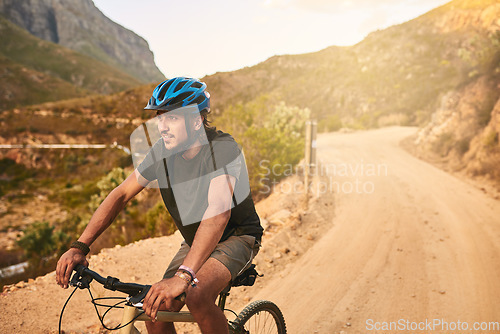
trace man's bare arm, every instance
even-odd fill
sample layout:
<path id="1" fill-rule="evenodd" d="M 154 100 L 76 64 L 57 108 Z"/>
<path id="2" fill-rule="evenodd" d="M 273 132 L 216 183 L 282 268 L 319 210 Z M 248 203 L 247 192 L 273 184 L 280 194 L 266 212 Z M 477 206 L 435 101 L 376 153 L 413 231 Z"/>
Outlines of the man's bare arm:
<path id="1" fill-rule="evenodd" d="M 87 226 L 78 241 L 83 242 L 89 246 L 106 230 L 120 212 L 124 208 L 128 201 L 144 189 L 148 182 L 136 170 L 130 176 L 110 193 L 95 212 Z M 56 282 L 64 288 L 67 288 L 69 279 L 72 271 L 75 266 L 80 263 L 85 265 L 89 265 L 83 252 L 79 249 L 71 248 L 61 256 L 57 264 L 56 271 Z"/>
<path id="2" fill-rule="evenodd" d="M 228 175 L 221 175 L 211 180 L 208 193 L 208 206 L 205 212 L 202 220 L 197 230 L 192 246 L 183 263 L 186 266 L 197 272 L 203 265 L 215 248 L 221 237 L 230 217 L 230 213 L 233 189 L 235 184 L 235 178 Z M 184 280 L 175 276 L 172 278 L 164 279 L 152 286 L 145 298 L 143 306 L 145 313 L 149 316 L 154 319 L 161 303 L 172 299 L 186 291 L 188 286 Z"/>
<path id="3" fill-rule="evenodd" d="M 129 201 L 141 191 L 142 191 L 147 183 L 142 180 L 146 180 L 136 170 L 130 176 L 112 191 L 108 195 L 95 212 L 86 228 L 78 240 L 90 246 L 97 238 L 100 235 L 109 227 L 116 217 L 124 208 Z"/>
<path id="4" fill-rule="evenodd" d="M 204 214 L 202 221 L 197 231 L 191 248 L 183 263 L 186 266 L 197 272 L 205 262 L 213 251 L 220 240 L 231 215 L 231 209 L 232 197 L 236 179 L 232 176 L 225 174 L 212 179 L 209 189 L 208 196 L 208 207 Z"/>

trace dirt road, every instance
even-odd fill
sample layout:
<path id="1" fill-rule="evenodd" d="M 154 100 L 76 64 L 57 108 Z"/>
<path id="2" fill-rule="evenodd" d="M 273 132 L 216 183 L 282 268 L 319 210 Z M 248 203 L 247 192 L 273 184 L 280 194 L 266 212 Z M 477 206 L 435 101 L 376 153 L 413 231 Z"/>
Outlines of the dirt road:
<path id="1" fill-rule="evenodd" d="M 477 322 L 500 321 L 500 202 L 489 197 L 479 190 L 436 168 L 411 156 L 398 146 L 399 141 L 416 131 L 411 128 L 389 128 L 374 131 L 345 134 L 325 134 L 318 138 L 318 156 L 324 165 L 329 165 L 327 178 L 338 182 L 332 189 L 341 191 L 335 194 L 335 211 L 332 215 L 332 228 L 281 278 L 276 279 L 259 292 L 259 296 L 273 300 L 282 306 L 291 333 L 369 333 L 389 322 L 403 321 L 403 325 L 414 330 L 392 330 L 399 333 L 430 332 L 429 327 L 440 333 L 452 333 L 465 326 L 457 321 L 466 322 L 469 329 Z M 364 186 L 365 193 L 357 193 L 355 189 L 356 179 L 360 190 Z M 431 327 L 425 323 L 426 319 L 437 326 Z M 422 330 L 415 330 L 415 326 L 427 326 Z M 470 333 L 489 332 L 485 331 L 460 331 Z"/>
<path id="2" fill-rule="evenodd" d="M 364 132 L 319 135 L 318 156 L 323 166 L 313 186 L 317 193 L 307 212 L 293 213 L 299 206 L 295 194 L 274 194 L 257 205 L 257 211 L 270 223 L 264 238 L 264 246 L 257 258 L 258 266 L 266 274 L 253 288 L 236 290 L 232 294 L 229 306 L 237 310 L 251 299 L 268 299 L 277 303 L 284 312 L 290 334 L 331 333 L 496 333 L 500 330 L 472 330 L 475 322 L 500 322 L 500 203 L 468 184 L 410 155 L 399 146 L 400 140 L 415 132 L 415 128 L 396 127 Z M 0 298 L 0 333 L 56 333 L 60 310 L 70 291 L 57 288 L 53 272 L 16 291 L 2 294 Z M 182 239 L 177 235 L 146 240 L 123 247 L 105 250 L 90 259 L 91 267 L 102 274 L 120 277 L 124 281 L 149 283 L 157 281 Z M 80 333 L 99 332 L 99 324 L 86 292 L 76 293 L 65 313 L 63 328 L 68 332 Z M 273 214 L 283 216 L 284 207 L 296 216 L 273 225 Z M 382 330 L 384 322 L 398 322 L 399 330 Z M 94 288 L 94 295 L 100 297 L 105 293 L 103 289 Z M 181 329 L 180 333 L 195 333 L 193 327 Z M 286 247 L 290 248 L 288 252 L 278 253 Z"/>

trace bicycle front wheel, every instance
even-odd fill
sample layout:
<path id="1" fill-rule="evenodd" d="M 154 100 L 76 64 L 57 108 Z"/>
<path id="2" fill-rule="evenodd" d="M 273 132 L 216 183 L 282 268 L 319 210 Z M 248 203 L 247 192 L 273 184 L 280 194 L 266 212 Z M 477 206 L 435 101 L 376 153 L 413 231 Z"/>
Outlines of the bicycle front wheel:
<path id="1" fill-rule="evenodd" d="M 234 333 L 249 334 L 258 334 L 262 333 L 271 334 L 286 334 L 286 327 L 283 315 L 277 305 L 269 301 L 263 300 L 259 300 L 251 303 L 243 309 L 233 323 Z"/>

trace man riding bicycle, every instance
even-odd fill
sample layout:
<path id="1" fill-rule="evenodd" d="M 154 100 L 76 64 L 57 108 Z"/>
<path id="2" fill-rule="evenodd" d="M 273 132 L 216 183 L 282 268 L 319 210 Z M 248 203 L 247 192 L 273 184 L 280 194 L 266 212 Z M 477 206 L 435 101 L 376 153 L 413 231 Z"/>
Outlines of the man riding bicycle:
<path id="1" fill-rule="evenodd" d="M 109 225 L 130 200 L 146 187 L 158 186 L 164 203 L 185 240 L 168 267 L 162 280 L 153 285 L 144 300 L 143 307 L 146 314 L 154 320 L 158 310 L 179 311 L 185 303 L 194 317 L 203 333 L 228 333 L 227 319 L 215 303 L 217 295 L 247 267 L 258 251 L 263 230 L 251 196 L 245 162 L 241 150 L 230 135 L 209 126 L 207 116 L 210 111 L 210 96 L 206 90 L 206 84 L 196 79 L 180 77 L 161 82 L 155 89 L 145 109 L 156 111 L 155 125 L 160 136 L 141 163 L 127 179 L 110 193 L 95 212 L 83 233 L 67 252 L 63 254 L 57 264 L 56 279 L 58 284 L 67 289 L 72 269 L 79 263 L 89 266 L 86 257 L 90 246 Z M 172 323 L 153 322 L 145 322 L 149 333 L 176 333 Z M 183 293 L 187 295 L 184 302 L 173 299 Z"/>

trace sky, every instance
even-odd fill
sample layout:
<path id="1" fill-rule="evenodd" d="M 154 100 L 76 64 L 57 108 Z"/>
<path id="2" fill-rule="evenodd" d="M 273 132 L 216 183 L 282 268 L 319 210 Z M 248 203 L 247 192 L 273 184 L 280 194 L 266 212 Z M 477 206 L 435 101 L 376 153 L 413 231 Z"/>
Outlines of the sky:
<path id="1" fill-rule="evenodd" d="M 166 77 L 187 76 L 200 78 L 218 72 L 232 71 L 259 63 L 275 55 L 308 53 L 318 51 L 332 45 L 341 46 L 353 45 L 364 39 L 370 32 L 408 21 L 450 1 L 448 0 L 236 0 L 191 0 L 187 1 L 159 0 L 93 0 L 95 4 L 107 17 L 138 34 L 146 40 L 154 54 L 156 64 Z"/>

